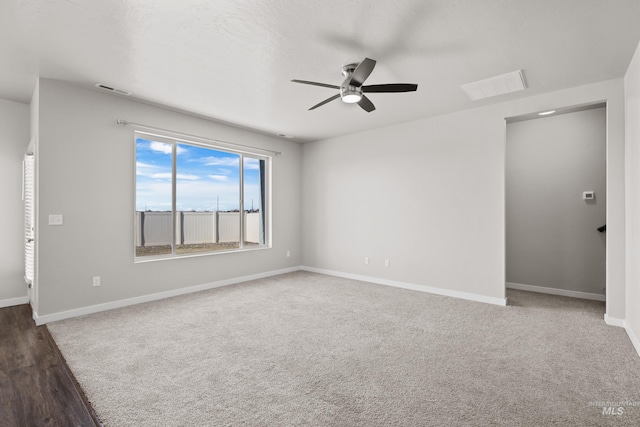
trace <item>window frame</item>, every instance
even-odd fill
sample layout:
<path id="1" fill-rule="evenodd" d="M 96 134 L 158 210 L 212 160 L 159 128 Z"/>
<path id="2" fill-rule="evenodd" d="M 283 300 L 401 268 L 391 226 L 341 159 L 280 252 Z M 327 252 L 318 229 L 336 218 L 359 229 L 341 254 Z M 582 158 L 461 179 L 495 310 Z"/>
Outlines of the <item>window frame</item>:
<path id="1" fill-rule="evenodd" d="M 272 156 L 261 153 L 260 149 L 252 150 L 235 148 L 222 144 L 214 143 L 204 139 L 200 142 L 198 137 L 187 138 L 180 136 L 173 136 L 170 132 L 157 133 L 138 129 L 134 131 L 133 140 L 134 176 L 133 181 L 133 214 L 134 220 L 133 239 L 133 257 L 135 263 L 205 256 L 270 249 L 272 245 L 272 205 L 271 201 L 272 189 Z M 214 250 L 190 253 L 179 253 L 175 250 L 177 246 L 176 237 L 177 231 L 176 218 L 180 211 L 177 210 L 177 148 L 179 144 L 218 151 L 239 156 L 238 177 L 239 194 L 238 207 L 239 235 L 237 248 Z M 138 174 L 138 159 L 137 142 L 139 138 L 172 145 L 171 160 L 171 253 L 165 254 L 140 256 L 136 254 L 136 242 L 140 231 L 138 225 L 137 212 Z M 255 245 L 245 246 L 246 225 L 244 219 L 244 213 L 246 213 L 244 176 L 245 161 L 248 158 L 264 162 L 264 186 L 261 185 L 262 197 L 264 201 L 264 210 L 260 209 L 264 243 Z"/>

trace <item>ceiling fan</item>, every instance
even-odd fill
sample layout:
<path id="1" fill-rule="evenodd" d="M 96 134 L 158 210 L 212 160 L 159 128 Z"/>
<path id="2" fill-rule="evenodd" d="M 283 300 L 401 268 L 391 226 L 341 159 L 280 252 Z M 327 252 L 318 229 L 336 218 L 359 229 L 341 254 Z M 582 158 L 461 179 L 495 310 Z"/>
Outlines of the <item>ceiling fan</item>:
<path id="1" fill-rule="evenodd" d="M 403 83 L 368 85 L 364 86 L 363 84 L 373 70 L 376 64 L 375 60 L 366 57 L 362 62 L 358 63 L 349 64 L 342 67 L 342 74 L 346 77 L 340 86 L 316 82 L 294 79 L 293 82 L 330 88 L 335 89 L 339 89 L 339 93 L 309 108 L 309 110 L 313 110 L 334 100 L 340 97 L 344 103 L 356 103 L 363 109 L 368 112 L 375 111 L 375 106 L 363 93 L 387 93 L 408 92 L 417 90 L 417 84 L 407 84 Z"/>

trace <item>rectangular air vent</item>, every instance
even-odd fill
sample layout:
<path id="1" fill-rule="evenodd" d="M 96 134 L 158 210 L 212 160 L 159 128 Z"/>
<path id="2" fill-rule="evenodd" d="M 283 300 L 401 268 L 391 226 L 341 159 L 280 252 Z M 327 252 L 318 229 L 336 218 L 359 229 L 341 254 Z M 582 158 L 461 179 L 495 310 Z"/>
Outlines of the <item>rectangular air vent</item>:
<path id="1" fill-rule="evenodd" d="M 474 82 L 460 86 L 471 100 L 477 100 L 522 90 L 526 89 L 526 85 L 522 69 L 516 71 Z"/>
<path id="2" fill-rule="evenodd" d="M 128 96 L 131 95 L 131 92 L 120 89 L 115 88 L 102 84 L 96 84 L 95 87 L 103 90 Z"/>

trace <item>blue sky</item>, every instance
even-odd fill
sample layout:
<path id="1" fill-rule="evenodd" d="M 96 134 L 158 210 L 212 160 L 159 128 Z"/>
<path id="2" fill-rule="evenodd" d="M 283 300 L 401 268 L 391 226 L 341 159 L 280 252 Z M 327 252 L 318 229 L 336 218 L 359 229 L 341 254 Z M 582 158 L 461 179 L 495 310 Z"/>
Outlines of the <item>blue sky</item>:
<path id="1" fill-rule="evenodd" d="M 239 181 L 239 155 L 185 144 L 178 144 L 176 168 L 177 176 L 176 202 L 178 211 L 215 211 L 218 204 L 221 211 L 238 209 L 240 196 Z M 162 211 L 171 210 L 171 182 L 172 174 L 171 157 L 172 145 L 147 139 L 136 138 L 136 210 L 147 210 Z M 251 209 L 252 201 L 255 208 L 259 208 L 260 198 L 259 171 L 259 160 L 245 157 L 244 162 L 245 209 Z"/>

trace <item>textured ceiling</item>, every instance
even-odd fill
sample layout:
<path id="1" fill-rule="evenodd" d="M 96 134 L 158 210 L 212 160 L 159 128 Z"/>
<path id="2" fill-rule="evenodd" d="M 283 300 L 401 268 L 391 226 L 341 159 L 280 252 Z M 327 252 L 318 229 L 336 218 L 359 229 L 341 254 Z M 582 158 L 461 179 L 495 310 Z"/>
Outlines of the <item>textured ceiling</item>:
<path id="1" fill-rule="evenodd" d="M 623 76 L 640 36 L 640 0 L 324 0 L 320 1 L 268 0 L 73 0 L 2 0 L 0 7 L 0 98 L 29 102 L 38 76 L 57 79 L 91 87 L 97 82 L 133 92 L 133 97 L 271 134 L 287 134 L 302 142 L 394 124 L 481 105 Z M 339 85 L 342 80 L 341 65 L 361 61 L 365 56 L 379 61 L 367 84 L 402 82 L 419 84 L 418 92 L 398 94 L 369 94 L 378 109 L 371 113 L 336 100 L 312 112 L 306 109 L 336 93 L 332 89 L 290 83 L 293 78 Z M 523 91 L 482 101 L 469 101 L 459 85 L 523 68 L 529 88 Z"/>

